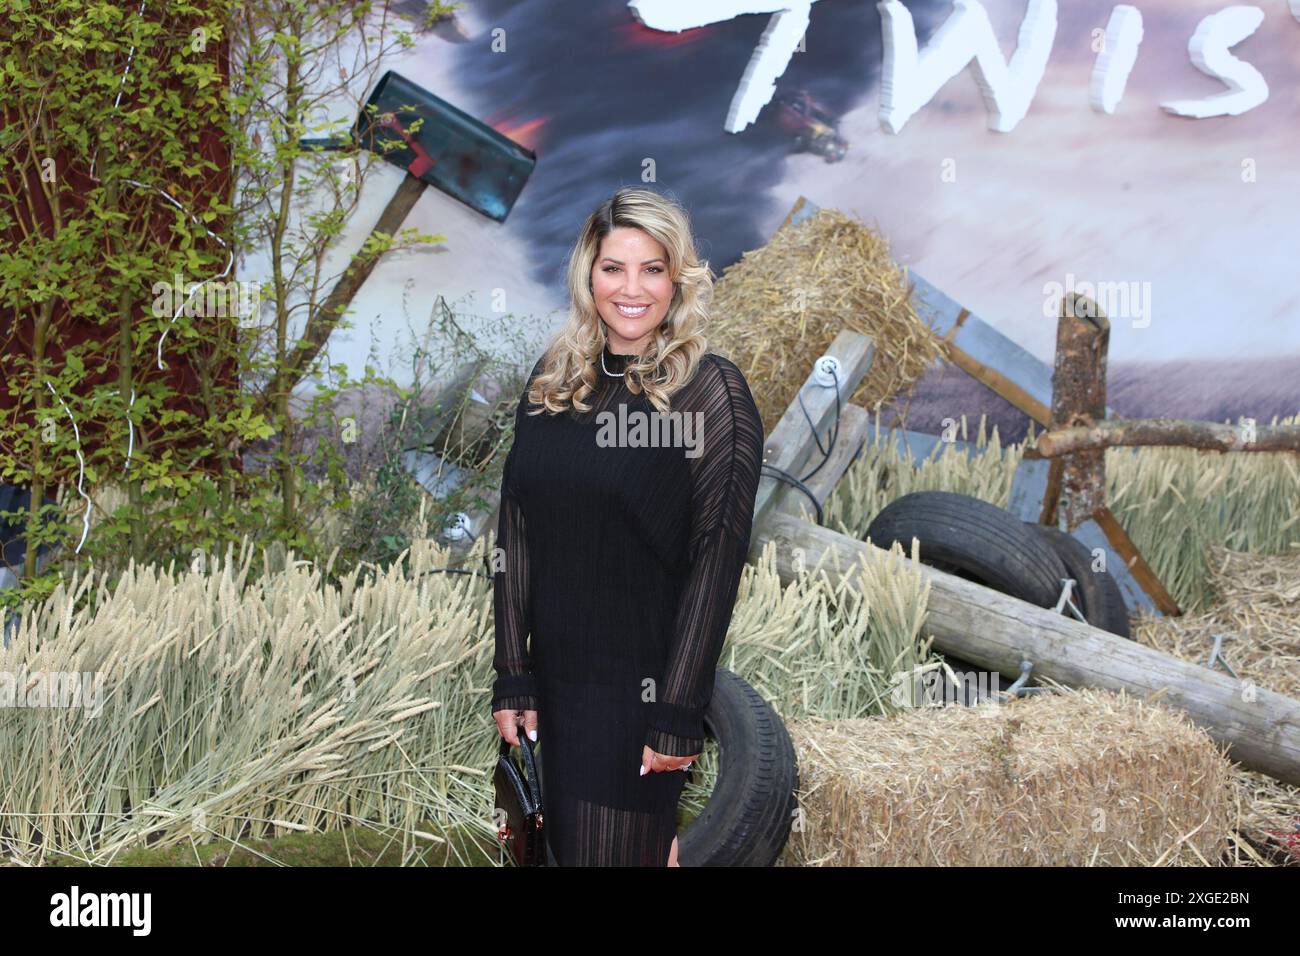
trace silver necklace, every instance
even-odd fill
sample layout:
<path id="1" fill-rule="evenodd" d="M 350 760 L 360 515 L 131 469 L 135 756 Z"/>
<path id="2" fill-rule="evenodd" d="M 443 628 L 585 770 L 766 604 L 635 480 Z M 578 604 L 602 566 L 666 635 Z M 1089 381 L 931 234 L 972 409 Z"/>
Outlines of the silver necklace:
<path id="1" fill-rule="evenodd" d="M 605 355 L 604 350 L 602 350 L 601 357 L 601 361 L 602 369 L 609 377 L 622 378 L 624 377 L 623 373 L 610 373 L 605 363 Z"/>

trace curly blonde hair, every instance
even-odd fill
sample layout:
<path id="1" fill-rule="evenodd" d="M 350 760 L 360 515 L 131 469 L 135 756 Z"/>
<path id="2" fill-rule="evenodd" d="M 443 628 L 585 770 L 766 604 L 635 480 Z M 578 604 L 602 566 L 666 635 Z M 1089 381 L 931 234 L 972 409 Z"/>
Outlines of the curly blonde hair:
<path id="1" fill-rule="evenodd" d="M 657 410 L 669 412 L 671 394 L 691 380 L 708 344 L 700 329 L 708 320 L 707 304 L 713 291 L 713 277 L 707 261 L 699 258 L 686 211 L 674 200 L 644 188 L 625 187 L 599 204 L 588 217 L 568 259 L 567 278 L 571 302 L 569 319 L 541 357 L 539 371 L 526 395 L 531 406 L 527 414 L 558 413 L 572 407 L 583 413 L 592 407 L 583 401 L 596 387 L 599 360 L 607 341 L 606 327 L 596 308 L 590 278 L 603 239 L 619 226 L 640 229 L 663 245 L 667 254 L 667 269 L 675 288 L 664 321 L 654 330 L 653 341 L 638 358 L 627 360 L 626 383 L 633 394 L 644 392 Z"/>

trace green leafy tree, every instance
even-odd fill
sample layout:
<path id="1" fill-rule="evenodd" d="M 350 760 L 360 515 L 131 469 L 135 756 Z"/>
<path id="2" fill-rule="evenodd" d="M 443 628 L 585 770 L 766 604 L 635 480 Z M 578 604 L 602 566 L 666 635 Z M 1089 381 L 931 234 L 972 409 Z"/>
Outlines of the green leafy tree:
<path id="1" fill-rule="evenodd" d="M 74 0 L 8 0 L 0 42 L 0 302 L 0 387 L 8 402 L 0 428 L 0 480 L 31 488 L 28 512 L 6 516 L 23 528 L 28 543 L 22 590 L 5 603 L 38 597 L 52 586 L 53 574 L 37 577 L 36 549 L 49 543 L 91 561 L 191 559 L 258 531 L 299 549 L 309 546 L 299 506 L 302 460 L 290 398 L 318 369 L 319 344 L 347 322 L 341 311 L 320 308 L 337 277 L 326 265 L 355 206 L 374 156 L 318 152 L 300 142 L 350 125 L 383 57 L 413 41 L 382 4 L 220 0 L 116 5 Z M 210 313 L 215 293 L 236 283 L 251 256 L 266 263 L 256 314 Z M 234 467 L 241 448 L 268 438 L 276 443 L 276 472 L 270 477 Z M 352 262 L 442 238 L 405 230 L 353 254 Z M 92 492 L 120 485 L 124 502 L 91 511 Z M 45 504 L 55 489 L 62 489 L 59 508 Z M 212 145 L 214 136 L 227 147 L 229 162 Z M 452 8 L 434 4 L 434 18 Z"/>

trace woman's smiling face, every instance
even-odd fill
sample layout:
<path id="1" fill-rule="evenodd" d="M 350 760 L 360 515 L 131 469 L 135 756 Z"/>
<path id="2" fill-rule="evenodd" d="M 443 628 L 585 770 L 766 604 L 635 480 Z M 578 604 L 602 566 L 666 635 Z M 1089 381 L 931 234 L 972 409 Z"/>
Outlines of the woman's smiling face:
<path id="1" fill-rule="evenodd" d="M 619 226 L 603 239 L 592 271 L 591 284 L 597 311 L 606 324 L 610 350 L 615 353 L 640 354 L 649 343 L 649 337 L 665 318 L 674 292 L 674 285 L 669 276 L 667 254 L 662 244 L 640 229 Z"/>

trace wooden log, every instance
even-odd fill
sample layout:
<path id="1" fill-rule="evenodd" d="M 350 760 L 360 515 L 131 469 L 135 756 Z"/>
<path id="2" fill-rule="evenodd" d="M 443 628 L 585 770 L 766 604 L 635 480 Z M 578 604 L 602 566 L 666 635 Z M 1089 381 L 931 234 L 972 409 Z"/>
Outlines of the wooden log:
<path id="1" fill-rule="evenodd" d="M 1072 533 L 1084 524 L 1093 524 L 1102 531 L 1111 548 L 1122 558 L 1125 568 L 1163 615 L 1179 615 L 1182 610 L 1141 554 L 1137 546 L 1109 510 L 1106 498 L 1105 447 L 1077 447 L 1069 452 L 1052 455 L 1043 451 L 1045 438 L 1051 448 L 1050 431 L 1038 439 L 1035 456 L 1051 461 L 1040 521 L 1045 524 L 1059 526 Z M 1098 422 L 1107 427 L 1124 428 L 1124 420 L 1106 422 L 1106 370 L 1110 324 L 1102 309 L 1090 299 L 1070 292 L 1062 299 L 1053 376 L 1052 427 L 1058 433 L 1067 428 L 1092 426 Z"/>
<path id="2" fill-rule="evenodd" d="M 1300 785 L 1300 701 L 1205 668 L 963 579 L 922 565 L 919 570 L 931 581 L 926 628 L 938 650 L 1015 678 L 1022 660 L 1032 661 L 1034 678 L 1048 678 L 1068 686 L 1121 691 L 1183 710 L 1217 742 L 1227 745 L 1229 756 L 1240 764 L 1291 785 Z M 855 566 L 874 546 L 788 515 L 776 507 L 752 532 L 750 558 L 757 561 L 768 542 L 775 542 L 777 570 L 783 582 L 790 582 L 804 568 L 840 569 L 852 586 L 856 580 Z"/>
<path id="3" fill-rule="evenodd" d="M 1180 446 L 1209 451 L 1228 452 L 1246 451 L 1257 452 L 1300 451 L 1300 426 L 1256 426 L 1249 420 L 1237 425 L 1188 420 L 1159 418 L 1095 421 L 1091 425 L 1053 429 L 1040 436 L 1037 447 L 1042 457 L 1057 457 L 1087 450 L 1124 446 Z"/>
<path id="4" fill-rule="evenodd" d="M 1105 418 L 1106 366 L 1110 325 L 1100 308 L 1086 298 L 1070 293 L 1063 298 L 1057 329 L 1057 339 L 1053 374 L 1052 427 L 1091 423 Z M 1104 450 L 1085 449 L 1052 463 L 1053 469 L 1059 469 L 1064 530 L 1071 531 L 1106 504 Z M 1048 515 L 1048 523 L 1058 524 L 1055 515 Z M 1054 496 L 1047 504 L 1054 506 L 1058 499 Z"/>

